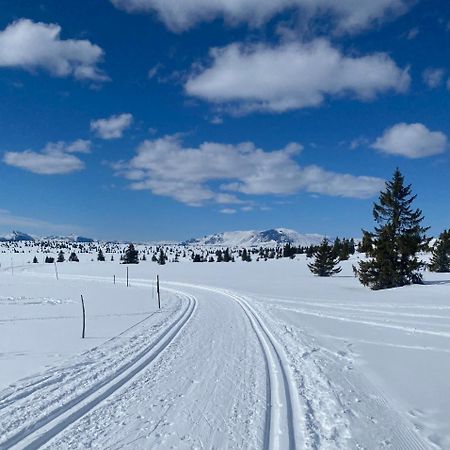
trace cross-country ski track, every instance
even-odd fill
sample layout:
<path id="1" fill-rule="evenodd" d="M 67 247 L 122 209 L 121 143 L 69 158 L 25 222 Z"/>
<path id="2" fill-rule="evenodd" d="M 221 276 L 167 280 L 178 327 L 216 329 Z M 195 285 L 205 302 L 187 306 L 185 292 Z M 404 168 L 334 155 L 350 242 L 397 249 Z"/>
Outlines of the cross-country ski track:
<path id="1" fill-rule="evenodd" d="M 424 449 L 428 448 L 406 421 L 390 408 L 383 395 L 356 375 L 345 377 L 337 383 L 331 382 L 321 365 L 341 364 L 336 355 L 326 355 L 319 365 L 313 356 L 319 349 L 277 324 L 256 307 L 257 300 L 231 290 L 187 283 L 165 282 L 162 291 L 176 299 L 174 308 L 151 314 L 117 336 L 73 359 L 70 364 L 27 378 L 0 392 L 0 449 L 79 448 L 96 447 L 104 449 L 133 448 L 203 448 L 207 449 L 238 448 L 279 450 L 310 448 L 371 448 L 359 444 L 359 433 L 352 434 L 353 425 L 373 428 L 371 432 L 378 439 L 372 448 Z M 359 396 L 366 399 L 366 405 L 358 410 L 349 408 L 339 389 L 360 389 Z M 63 275 L 68 278 L 94 282 L 111 282 L 106 277 Z M 133 280 L 133 287 L 149 289 L 153 284 L 145 280 Z M 375 421 L 373 413 L 385 418 Z"/>

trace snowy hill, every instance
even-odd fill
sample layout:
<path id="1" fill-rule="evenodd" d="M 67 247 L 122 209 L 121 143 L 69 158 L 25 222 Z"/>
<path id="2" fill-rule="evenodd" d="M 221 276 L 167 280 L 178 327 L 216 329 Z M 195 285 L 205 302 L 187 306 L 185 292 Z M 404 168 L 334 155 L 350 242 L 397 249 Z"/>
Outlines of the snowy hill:
<path id="1" fill-rule="evenodd" d="M 182 243 L 185 245 L 213 245 L 234 247 L 238 246 L 245 247 L 273 246 L 282 245 L 289 243 L 298 246 L 306 246 L 319 244 L 324 236 L 317 234 L 301 234 L 293 230 L 281 228 L 276 228 L 263 231 L 257 231 L 253 230 L 247 231 L 234 231 L 218 233 L 198 238 L 191 239 Z"/>
<path id="2" fill-rule="evenodd" d="M 86 237 L 74 235 L 64 236 L 51 235 L 53 236 L 48 236 L 42 239 L 44 240 L 65 241 L 71 242 L 88 243 L 94 242 L 94 239 Z"/>
<path id="3" fill-rule="evenodd" d="M 34 241 L 34 238 L 30 235 L 23 232 L 17 231 L 11 231 L 13 232 L 3 236 L 0 236 L 0 241 Z"/>

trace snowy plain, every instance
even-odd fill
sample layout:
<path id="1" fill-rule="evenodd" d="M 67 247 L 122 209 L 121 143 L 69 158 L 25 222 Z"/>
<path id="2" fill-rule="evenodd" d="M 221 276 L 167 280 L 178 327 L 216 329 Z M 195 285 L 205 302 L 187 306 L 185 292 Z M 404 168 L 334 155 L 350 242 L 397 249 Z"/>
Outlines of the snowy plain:
<path id="1" fill-rule="evenodd" d="M 125 266 L 116 261 L 90 261 L 95 255 L 80 255 L 80 263 L 58 263 L 58 281 L 52 264 L 29 264 L 34 253 L 0 254 L 0 448 L 232 448 L 403 449 L 450 448 L 450 274 L 425 273 L 425 285 L 371 292 L 354 278 L 351 267 L 356 257 L 342 263 L 343 271 L 337 276 L 325 279 L 314 277 L 307 268 L 304 254 L 291 259 L 227 263 L 195 263 L 184 261 L 160 266 L 148 260 L 129 267 L 130 287 L 125 287 Z M 87 303 L 87 337 L 81 340 L 81 293 Z M 161 279 L 162 309 L 157 309 L 154 281 L 158 273 Z"/>

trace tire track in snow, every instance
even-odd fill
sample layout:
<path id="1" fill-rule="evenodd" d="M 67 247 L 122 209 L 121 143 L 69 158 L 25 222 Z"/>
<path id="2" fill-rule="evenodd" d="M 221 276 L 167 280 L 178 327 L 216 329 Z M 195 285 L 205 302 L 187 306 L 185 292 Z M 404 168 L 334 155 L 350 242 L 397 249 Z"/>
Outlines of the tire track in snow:
<path id="1" fill-rule="evenodd" d="M 181 315 L 158 336 L 159 339 L 151 344 L 128 363 L 122 366 L 108 377 L 96 384 L 67 403 L 62 405 L 26 428 L 11 436 L 0 444 L 0 449 L 8 449 L 13 447 L 24 449 L 35 449 L 41 447 L 83 416 L 93 410 L 95 407 L 131 381 L 161 354 L 179 334 L 189 321 L 195 312 L 197 305 L 195 297 L 187 295 L 173 289 L 165 289 L 180 295 L 188 300 L 188 304 Z"/>
<path id="2" fill-rule="evenodd" d="M 266 423 L 264 441 L 264 448 L 270 450 L 294 450 L 303 446 L 307 440 L 303 431 L 306 427 L 304 417 L 299 401 L 291 372 L 283 350 L 257 313 L 248 303 L 245 298 L 227 290 L 206 286 L 174 282 L 164 282 L 167 284 L 205 290 L 228 297 L 239 304 L 250 323 L 262 348 L 266 363 L 268 384 L 267 382 L 269 399 L 267 407 Z"/>

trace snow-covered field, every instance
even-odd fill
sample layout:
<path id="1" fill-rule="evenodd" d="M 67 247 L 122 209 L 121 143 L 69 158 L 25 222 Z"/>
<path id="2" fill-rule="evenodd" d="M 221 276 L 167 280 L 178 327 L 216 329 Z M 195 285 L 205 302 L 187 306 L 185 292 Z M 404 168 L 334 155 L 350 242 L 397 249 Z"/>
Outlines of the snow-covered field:
<path id="1" fill-rule="evenodd" d="M 58 263 L 59 281 L 52 264 L 28 264 L 34 254 L 15 254 L 12 274 L 10 253 L 0 253 L 0 448 L 136 448 L 337 449 L 401 449 L 450 448 L 450 274 L 425 274 L 426 285 L 374 292 L 360 285 L 351 272 L 352 260 L 342 263 L 342 273 L 329 279 L 313 277 L 307 268 L 304 254 L 291 259 L 227 263 L 171 263 L 161 266 L 147 260 L 129 268 L 130 286 L 125 285 L 125 267 L 117 261 L 91 262 L 92 255 L 80 255 L 80 263 Z M 81 293 L 87 304 L 87 339 L 81 339 Z M 162 307 L 159 311 L 153 285 L 157 273 L 161 279 Z"/>

